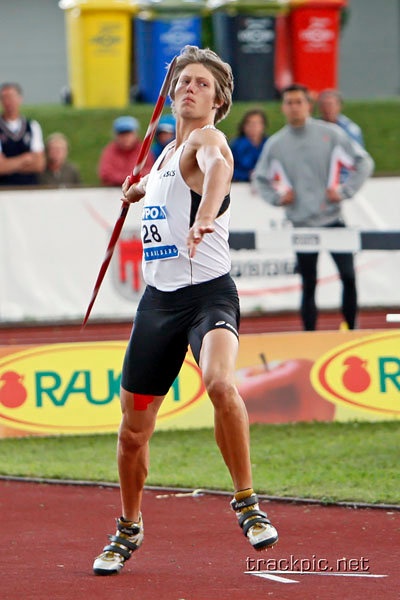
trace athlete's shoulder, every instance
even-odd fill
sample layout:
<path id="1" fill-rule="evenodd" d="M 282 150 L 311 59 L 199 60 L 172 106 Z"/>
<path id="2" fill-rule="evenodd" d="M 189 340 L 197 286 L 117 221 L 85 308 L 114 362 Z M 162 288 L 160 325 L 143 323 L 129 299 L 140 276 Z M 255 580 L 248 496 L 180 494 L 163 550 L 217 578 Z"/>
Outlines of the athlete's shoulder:
<path id="1" fill-rule="evenodd" d="M 212 125 L 206 125 L 205 127 L 199 128 L 194 129 L 189 136 L 188 142 L 198 146 L 205 145 L 214 144 L 216 145 L 227 144 L 227 139 L 224 133 Z"/>
<path id="2" fill-rule="evenodd" d="M 195 129 L 190 135 L 187 141 L 188 146 L 192 148 L 193 151 L 197 153 L 200 149 L 217 150 L 223 154 L 227 159 L 232 160 L 232 152 L 225 134 L 213 126 L 211 127 L 206 127 Z"/>

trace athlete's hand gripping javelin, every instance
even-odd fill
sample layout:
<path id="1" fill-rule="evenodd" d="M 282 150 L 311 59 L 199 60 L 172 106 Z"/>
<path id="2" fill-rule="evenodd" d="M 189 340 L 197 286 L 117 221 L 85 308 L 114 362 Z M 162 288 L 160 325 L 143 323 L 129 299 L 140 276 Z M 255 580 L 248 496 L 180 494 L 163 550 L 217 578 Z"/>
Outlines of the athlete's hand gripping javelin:
<path id="1" fill-rule="evenodd" d="M 140 201 L 145 195 L 146 191 L 146 187 L 149 175 L 149 174 L 140 179 L 140 181 L 132 184 L 131 181 L 131 177 L 127 176 L 122 186 L 122 190 L 124 198 L 127 202 L 131 203 L 135 203 Z"/>

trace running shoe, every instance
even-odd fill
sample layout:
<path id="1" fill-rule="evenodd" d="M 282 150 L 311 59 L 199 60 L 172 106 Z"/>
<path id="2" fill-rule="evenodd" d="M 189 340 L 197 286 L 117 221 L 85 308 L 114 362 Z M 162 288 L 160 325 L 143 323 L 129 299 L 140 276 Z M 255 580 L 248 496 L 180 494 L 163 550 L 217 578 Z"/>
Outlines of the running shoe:
<path id="1" fill-rule="evenodd" d="M 94 573 L 98 575 L 110 575 L 119 573 L 125 563 L 131 556 L 133 552 L 139 548 L 143 541 L 144 534 L 143 521 L 140 514 L 139 522 L 126 521 L 121 517 L 117 519 L 117 529 L 116 534 L 109 536 L 110 543 L 103 548 L 103 552 L 95 559 L 93 566 Z"/>
<path id="2" fill-rule="evenodd" d="M 277 543 L 279 535 L 276 529 L 271 523 L 266 513 L 260 510 L 258 501 L 258 497 L 254 492 L 252 494 L 239 500 L 235 498 L 231 501 L 231 507 L 235 512 L 237 516 L 239 524 L 242 529 L 244 534 L 248 539 L 251 545 L 257 550 L 267 549 Z"/>

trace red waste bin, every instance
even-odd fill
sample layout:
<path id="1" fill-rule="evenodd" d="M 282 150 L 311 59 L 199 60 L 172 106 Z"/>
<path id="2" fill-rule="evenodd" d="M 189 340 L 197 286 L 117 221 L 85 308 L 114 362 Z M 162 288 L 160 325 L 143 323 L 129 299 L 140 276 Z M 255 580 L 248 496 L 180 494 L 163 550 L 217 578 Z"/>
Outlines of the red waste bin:
<path id="1" fill-rule="evenodd" d="M 292 50 L 292 69 L 293 81 L 307 86 L 312 92 L 317 93 L 326 88 L 337 88 L 338 78 L 337 79 L 340 27 L 340 12 L 347 4 L 347 0 L 292 0 L 290 4 L 289 24 Z"/>

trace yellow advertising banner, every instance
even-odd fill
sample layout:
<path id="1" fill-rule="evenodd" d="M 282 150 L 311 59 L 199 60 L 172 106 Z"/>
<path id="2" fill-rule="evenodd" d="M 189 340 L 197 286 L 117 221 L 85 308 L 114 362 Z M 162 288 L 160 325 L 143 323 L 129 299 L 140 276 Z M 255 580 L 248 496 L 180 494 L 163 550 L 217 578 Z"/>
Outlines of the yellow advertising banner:
<path id="1" fill-rule="evenodd" d="M 400 418 L 400 330 L 362 330 L 356 331 L 338 331 L 287 333 L 242 336 L 238 364 L 237 378 L 239 391 L 245 401 L 251 422 L 280 423 L 302 421 L 392 420 Z"/>
<path id="2" fill-rule="evenodd" d="M 400 418 L 400 330 L 311 332 L 241 335 L 236 377 L 237 386 L 246 404 L 251 423 L 282 423 L 304 421 L 388 420 Z M 121 341 L 0 347 L 0 437 L 31 435 L 84 434 L 117 431 L 120 418 L 119 393 L 121 369 L 126 343 Z M 189 351 L 182 369 L 164 401 L 159 413 L 157 429 L 187 429 L 213 426 L 213 410 L 202 381 L 200 371 Z"/>

